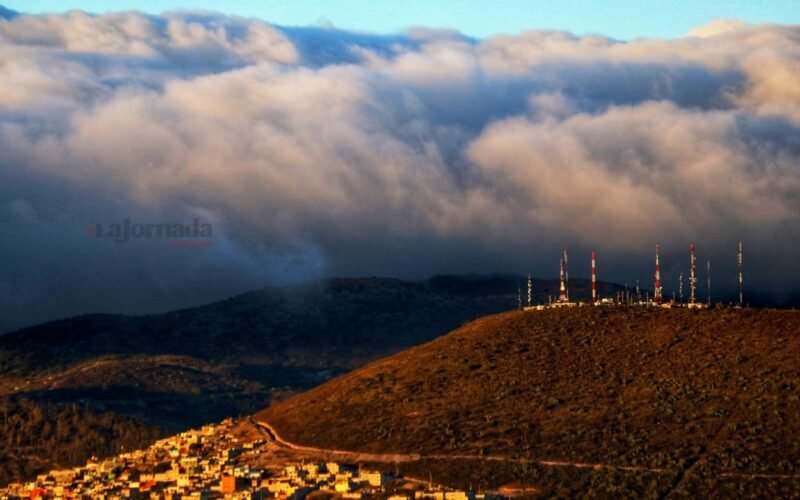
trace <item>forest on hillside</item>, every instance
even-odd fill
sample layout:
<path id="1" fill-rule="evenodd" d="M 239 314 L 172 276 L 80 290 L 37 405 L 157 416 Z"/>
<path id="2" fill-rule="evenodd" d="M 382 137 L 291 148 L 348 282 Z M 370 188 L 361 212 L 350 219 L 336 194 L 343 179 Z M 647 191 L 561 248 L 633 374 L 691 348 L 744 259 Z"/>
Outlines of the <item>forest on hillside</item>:
<path id="1" fill-rule="evenodd" d="M 87 457 L 95 456 L 100 458 L 143 447 L 163 436 L 164 432 L 157 427 L 109 412 L 99 413 L 90 411 L 77 404 L 57 405 L 52 403 L 6 397 L 0 400 L 0 481 L 0 485 L 29 479 L 37 474 L 56 468 L 63 468 L 83 464 Z"/>

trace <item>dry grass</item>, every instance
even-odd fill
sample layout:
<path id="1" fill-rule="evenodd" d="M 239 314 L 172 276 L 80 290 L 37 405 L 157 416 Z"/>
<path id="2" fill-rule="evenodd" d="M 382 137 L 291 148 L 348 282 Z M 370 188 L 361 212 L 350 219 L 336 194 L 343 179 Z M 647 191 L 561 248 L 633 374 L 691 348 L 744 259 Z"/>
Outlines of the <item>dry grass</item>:
<path id="1" fill-rule="evenodd" d="M 632 492 L 696 491 L 711 487 L 712 479 L 735 493 L 741 483 L 760 488 L 771 481 L 721 476 L 721 472 L 800 475 L 800 314 L 790 311 L 762 310 L 716 310 L 704 311 L 615 308 L 582 308 L 525 313 L 514 312 L 479 319 L 444 337 L 377 362 L 261 412 L 258 416 L 272 423 L 284 438 L 301 444 L 361 451 L 498 455 L 664 468 L 674 472 L 674 480 L 637 483 Z M 767 492 L 797 487 L 798 479 L 773 481 Z"/>

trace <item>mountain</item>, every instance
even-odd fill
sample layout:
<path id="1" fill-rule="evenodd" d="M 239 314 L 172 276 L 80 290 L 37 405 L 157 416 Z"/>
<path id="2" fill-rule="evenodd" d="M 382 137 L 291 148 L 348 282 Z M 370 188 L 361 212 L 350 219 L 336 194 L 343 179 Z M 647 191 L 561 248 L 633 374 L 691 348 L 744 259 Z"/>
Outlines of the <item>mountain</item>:
<path id="1" fill-rule="evenodd" d="M 7 8 L 1 5 L 0 6 L 0 19 L 13 19 L 13 18 L 18 16 L 20 14 L 19 13 L 13 10 Z"/>
<path id="2" fill-rule="evenodd" d="M 704 310 L 616 307 L 581 308 L 507 313 L 478 319 L 445 336 L 371 364 L 257 413 L 256 418 L 271 425 L 284 440 L 304 446 L 375 453 L 420 455 L 416 462 L 400 464 L 408 473 L 458 487 L 497 487 L 505 483 L 528 484 L 547 495 L 636 496 L 704 495 L 774 497 L 800 495 L 800 313 L 792 311 L 715 309 Z"/>
<path id="3" fill-rule="evenodd" d="M 280 288 L 266 288 L 200 307 L 147 316 L 92 314 L 45 323 L 0 336 L 0 397 L 12 406 L 21 403 L 61 407 L 77 403 L 85 414 L 112 414 L 142 427 L 143 436 L 155 429 L 174 432 L 233 415 L 253 413 L 269 402 L 278 401 L 368 362 L 439 336 L 476 317 L 516 307 L 519 277 L 507 275 L 441 276 L 418 282 L 379 278 L 336 279 Z M 545 294 L 554 293 L 557 282 L 534 282 L 536 300 L 545 300 Z M 587 282 L 574 279 L 575 295 L 587 295 Z"/>

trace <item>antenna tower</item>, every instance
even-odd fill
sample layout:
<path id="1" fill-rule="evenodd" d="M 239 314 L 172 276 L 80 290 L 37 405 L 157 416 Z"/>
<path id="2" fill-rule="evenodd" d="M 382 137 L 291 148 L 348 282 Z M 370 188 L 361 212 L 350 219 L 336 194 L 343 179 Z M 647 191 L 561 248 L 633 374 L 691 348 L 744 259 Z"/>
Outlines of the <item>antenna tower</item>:
<path id="1" fill-rule="evenodd" d="M 569 301 L 567 293 L 566 285 L 565 270 L 565 266 L 563 256 L 560 262 L 560 282 L 559 297 L 558 302 L 567 302 Z"/>
<path id="2" fill-rule="evenodd" d="M 527 286 L 527 304 L 529 308 L 532 304 L 532 282 L 530 273 L 528 273 Z"/>
<path id="3" fill-rule="evenodd" d="M 656 248 L 655 266 L 654 287 L 654 295 L 653 302 L 656 304 L 662 304 L 662 288 L 660 272 L 659 251 L 659 246 L 657 243 Z"/>
<path id="4" fill-rule="evenodd" d="M 596 254 L 594 250 L 592 250 L 591 255 L 591 282 L 592 302 L 593 304 L 597 303 L 597 277 L 596 258 Z"/>
<path id="5" fill-rule="evenodd" d="M 738 241 L 738 254 L 737 258 L 738 270 L 739 299 L 739 306 L 743 308 L 743 260 L 742 241 Z"/>
<path id="6" fill-rule="evenodd" d="M 565 287 L 566 301 L 569 302 L 569 285 L 568 262 L 568 255 L 567 246 L 565 243 L 563 255 L 564 275 Z"/>
<path id="7" fill-rule="evenodd" d="M 696 284 L 695 265 L 696 261 L 695 254 L 695 246 L 692 242 L 689 247 L 690 251 L 690 268 L 689 281 L 690 291 L 689 304 L 691 305 L 695 304 L 695 294 Z"/>

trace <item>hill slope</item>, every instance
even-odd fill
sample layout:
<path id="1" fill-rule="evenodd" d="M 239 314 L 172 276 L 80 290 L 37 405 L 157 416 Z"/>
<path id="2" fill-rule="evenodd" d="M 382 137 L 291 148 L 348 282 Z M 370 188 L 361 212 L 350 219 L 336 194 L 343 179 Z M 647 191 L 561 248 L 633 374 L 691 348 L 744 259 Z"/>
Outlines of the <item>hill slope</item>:
<path id="1" fill-rule="evenodd" d="M 11 398 L 11 404 L 41 405 L 43 411 L 76 403 L 90 419 L 110 412 L 146 429 L 156 426 L 174 432 L 233 415 L 252 413 L 272 401 L 283 399 L 289 394 L 315 386 L 336 375 L 370 361 L 439 336 L 477 316 L 509 309 L 516 305 L 518 277 L 504 275 L 481 276 L 439 276 L 419 283 L 380 278 L 334 279 L 283 288 L 266 288 L 200 307 L 149 316 L 87 315 L 42 324 L 0 336 L 0 398 Z M 535 282 L 538 301 L 555 290 L 556 282 Z M 43 453 L 36 464 L 13 470 L 32 470 L 47 466 L 48 455 Z M 585 281 L 574 280 L 575 294 L 585 296 L 588 290 Z M 52 442 L 52 459 L 64 456 Z M 3 475 L 3 461 L 0 457 L 0 482 L 13 479 Z M 19 442 L 36 439 L 36 435 L 20 436 Z M 115 449 L 112 432 L 108 448 Z"/>
<path id="2" fill-rule="evenodd" d="M 704 480 L 745 480 L 741 474 L 788 475 L 794 479 L 766 478 L 758 486 L 773 494 L 797 487 L 800 476 L 800 314 L 790 311 L 760 310 L 712 310 L 708 311 L 637 309 L 620 307 L 509 313 L 478 319 L 446 336 L 372 364 L 258 413 L 257 417 L 272 424 L 284 439 L 303 445 L 356 451 L 515 457 L 662 469 L 671 474 L 669 481 L 649 484 L 661 494 L 709 488 Z M 438 470 L 447 477 L 448 468 L 440 464 Z"/>

